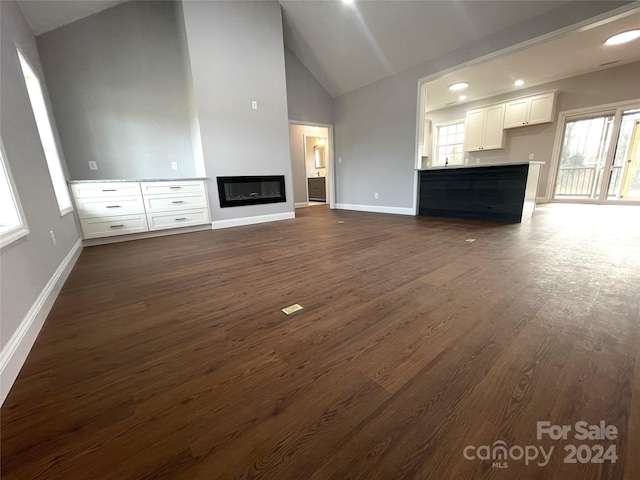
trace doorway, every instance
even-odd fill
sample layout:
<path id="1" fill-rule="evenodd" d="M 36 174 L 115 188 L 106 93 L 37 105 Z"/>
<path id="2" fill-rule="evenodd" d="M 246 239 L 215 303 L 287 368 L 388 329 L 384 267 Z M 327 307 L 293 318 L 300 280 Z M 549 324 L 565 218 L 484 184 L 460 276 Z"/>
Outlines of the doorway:
<path id="1" fill-rule="evenodd" d="M 553 200 L 578 203 L 640 203 L 640 104 L 630 107 L 622 107 L 596 112 L 586 112 L 575 115 L 563 115 L 563 126 L 561 144 L 557 167 Z"/>
<path id="2" fill-rule="evenodd" d="M 314 207 L 322 205 L 328 205 L 334 209 L 335 195 L 333 188 L 333 176 L 332 127 L 328 125 L 311 125 L 291 122 L 290 127 L 290 140 L 293 180 L 294 199 L 296 208 L 309 207 Z"/>

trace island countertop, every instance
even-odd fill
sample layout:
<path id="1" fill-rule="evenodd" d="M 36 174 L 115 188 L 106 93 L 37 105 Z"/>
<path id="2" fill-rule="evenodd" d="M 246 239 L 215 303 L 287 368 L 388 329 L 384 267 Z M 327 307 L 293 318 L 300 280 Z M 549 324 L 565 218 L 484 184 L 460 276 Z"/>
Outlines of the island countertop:
<path id="1" fill-rule="evenodd" d="M 525 161 L 521 162 L 508 162 L 504 163 L 484 164 L 472 164 L 458 165 L 440 166 L 425 168 L 416 168 L 415 171 L 427 171 L 442 170 L 465 169 L 471 168 L 494 167 L 510 166 L 523 165 L 544 165 L 546 162 L 538 161 Z"/>

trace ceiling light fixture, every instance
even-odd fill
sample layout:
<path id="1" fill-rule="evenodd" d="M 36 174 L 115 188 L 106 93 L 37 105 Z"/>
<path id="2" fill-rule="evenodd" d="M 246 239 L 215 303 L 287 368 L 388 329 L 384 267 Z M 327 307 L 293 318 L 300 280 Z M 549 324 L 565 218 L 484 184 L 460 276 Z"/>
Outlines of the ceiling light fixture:
<path id="1" fill-rule="evenodd" d="M 343 3 L 348 4 L 353 4 L 354 2 L 354 0 L 342 0 Z"/>
<path id="2" fill-rule="evenodd" d="M 463 101 L 466 100 L 467 97 L 465 95 L 461 95 L 459 98 L 459 100 Z"/>
<path id="3" fill-rule="evenodd" d="M 519 79 L 514 82 L 515 87 L 516 86 L 522 86 L 524 83 L 524 81 L 520 79 Z"/>
<path id="4" fill-rule="evenodd" d="M 466 88 L 470 85 L 466 82 L 458 82 L 460 83 L 455 83 L 449 86 L 449 89 L 453 91 L 461 90 Z"/>
<path id="5" fill-rule="evenodd" d="M 624 43 L 629 42 L 638 38 L 640 38 L 640 29 L 636 29 L 617 34 L 609 38 L 605 41 L 605 45 L 616 45 Z"/>

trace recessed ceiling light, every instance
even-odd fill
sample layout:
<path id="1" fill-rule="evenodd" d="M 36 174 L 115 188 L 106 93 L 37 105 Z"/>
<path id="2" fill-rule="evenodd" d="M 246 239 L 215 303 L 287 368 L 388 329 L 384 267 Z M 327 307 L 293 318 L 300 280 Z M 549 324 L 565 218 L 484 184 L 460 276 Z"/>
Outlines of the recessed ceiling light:
<path id="1" fill-rule="evenodd" d="M 466 100 L 467 97 L 465 95 L 461 95 L 459 98 L 459 100 L 464 101 L 462 100 Z"/>
<path id="2" fill-rule="evenodd" d="M 449 89 L 453 91 L 461 90 L 466 88 L 470 85 L 466 82 L 458 82 L 460 83 L 455 83 L 449 86 Z"/>
<path id="3" fill-rule="evenodd" d="M 354 3 L 354 0 L 342 0 L 342 2 L 346 4 L 350 4 Z"/>
<path id="4" fill-rule="evenodd" d="M 515 87 L 516 86 L 522 86 L 524 83 L 524 81 L 520 79 L 519 79 L 514 82 Z"/>
<path id="5" fill-rule="evenodd" d="M 620 33 L 613 36 L 609 38 L 605 41 L 605 45 L 615 45 L 624 43 L 640 38 L 640 29 L 635 29 L 637 30 L 632 30 Z"/>

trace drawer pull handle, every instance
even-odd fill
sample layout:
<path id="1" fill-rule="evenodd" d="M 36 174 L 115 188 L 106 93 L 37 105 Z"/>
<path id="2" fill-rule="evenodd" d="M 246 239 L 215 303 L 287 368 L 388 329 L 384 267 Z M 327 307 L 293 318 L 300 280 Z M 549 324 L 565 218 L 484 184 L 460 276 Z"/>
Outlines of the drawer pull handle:
<path id="1" fill-rule="evenodd" d="M 173 204 L 180 204 L 185 202 L 181 200 L 179 201 L 172 201 Z"/>
<path id="2" fill-rule="evenodd" d="M 175 218 L 175 221 L 179 221 L 186 220 L 188 219 L 185 217 L 181 217 L 179 218 Z"/>
<path id="3" fill-rule="evenodd" d="M 120 225 L 113 225 L 109 227 L 111 228 L 115 228 L 124 227 L 124 225 L 122 224 L 118 224 Z"/>
<path id="4" fill-rule="evenodd" d="M 106 208 L 121 208 L 121 206 L 119 205 L 113 205 L 109 206 L 106 206 Z"/>
<path id="5" fill-rule="evenodd" d="M 101 191 L 106 192 L 114 192 L 118 190 L 114 189 L 104 189 Z"/>
<path id="6" fill-rule="evenodd" d="M 180 189 L 183 187 L 177 186 L 171 186 L 168 188 L 173 189 Z"/>

